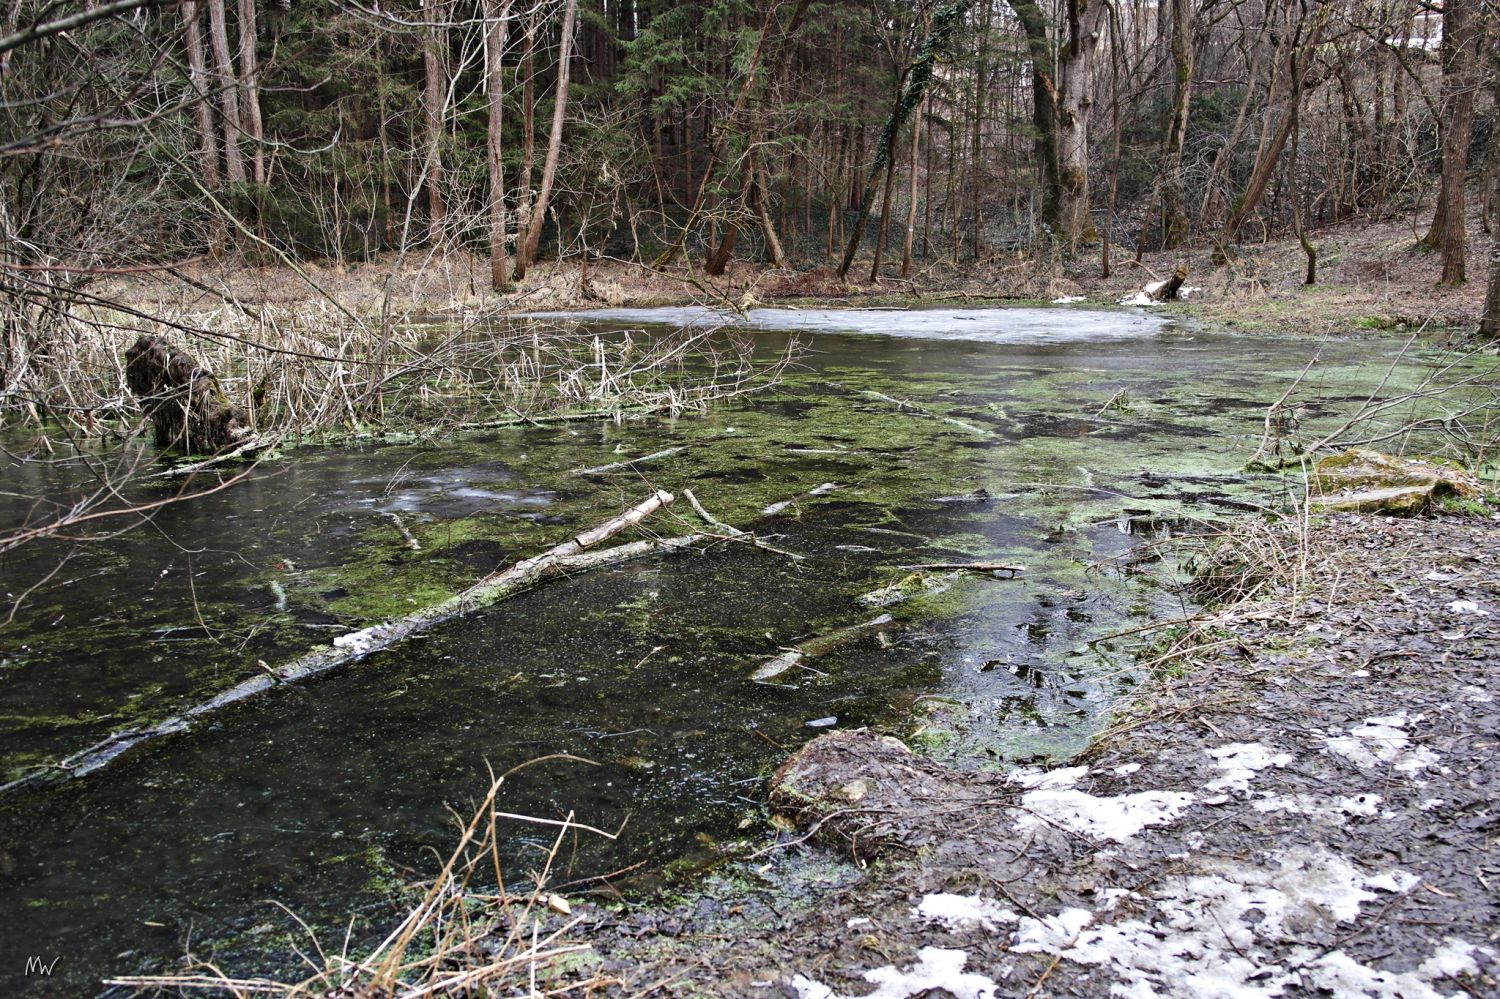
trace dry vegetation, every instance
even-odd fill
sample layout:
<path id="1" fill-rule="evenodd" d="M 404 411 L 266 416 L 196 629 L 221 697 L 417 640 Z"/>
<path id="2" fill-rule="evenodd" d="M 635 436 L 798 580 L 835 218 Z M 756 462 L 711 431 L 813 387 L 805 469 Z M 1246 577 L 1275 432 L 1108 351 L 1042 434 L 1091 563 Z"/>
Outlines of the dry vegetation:
<path id="1" fill-rule="evenodd" d="M 581 834 L 614 838 L 614 834 L 575 822 L 571 813 L 563 821 L 510 814 L 500 808 L 501 791 L 513 770 L 493 780 L 487 793 L 467 820 L 455 814 L 459 837 L 453 850 L 402 920 L 365 956 L 350 955 L 346 938 L 342 950 L 330 951 L 308 930 L 309 949 L 299 953 L 312 972 L 300 982 L 286 983 L 267 978 L 234 978 L 210 964 L 192 961 L 183 973 L 157 976 L 133 976 L 106 980 L 103 984 L 183 995 L 279 996 L 288 999 L 359 997 L 366 999 L 417 999 L 428 996 L 518 995 L 557 996 L 591 991 L 609 980 L 588 973 L 572 974 L 570 959 L 591 948 L 575 931 L 582 919 L 561 896 L 546 889 L 554 864 L 569 838 Z M 506 877 L 500 841 L 516 822 L 557 829 L 551 846 L 539 868 L 519 878 Z"/>

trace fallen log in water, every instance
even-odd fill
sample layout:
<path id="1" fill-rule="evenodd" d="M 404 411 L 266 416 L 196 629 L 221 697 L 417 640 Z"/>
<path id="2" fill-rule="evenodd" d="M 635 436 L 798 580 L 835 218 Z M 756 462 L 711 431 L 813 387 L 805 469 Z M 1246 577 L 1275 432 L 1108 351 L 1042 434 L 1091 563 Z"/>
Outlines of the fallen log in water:
<path id="1" fill-rule="evenodd" d="M 82 776 L 104 767 L 128 751 L 147 742 L 188 731 L 203 718 L 279 686 L 299 682 L 344 667 L 443 622 L 500 601 L 551 578 L 628 560 L 652 553 L 677 551 L 714 536 L 698 534 L 663 539 L 635 541 L 593 553 L 586 550 L 633 526 L 674 501 L 673 494 L 660 489 L 645 500 L 621 514 L 538 555 L 488 575 L 459 594 L 410 615 L 335 638 L 331 646 L 319 648 L 275 669 L 261 664 L 261 672 L 207 700 L 149 727 L 119 732 L 45 769 L 35 771 L 0 786 L 0 795 L 49 781 Z"/>
<path id="2" fill-rule="evenodd" d="M 880 630 L 894 621 L 890 614 L 882 614 L 872 620 L 840 629 L 808 640 L 795 647 L 783 650 L 780 654 L 761 665 L 750 677 L 753 681 L 761 682 L 772 679 L 809 659 L 823 656 L 872 632 Z"/>
<path id="3" fill-rule="evenodd" d="M 898 566 L 903 570 L 916 571 L 968 571 L 982 573 L 1009 572 L 1012 577 L 1025 570 L 1024 566 L 992 562 L 959 563 L 955 562 L 936 562 L 932 563 L 911 564 Z"/>

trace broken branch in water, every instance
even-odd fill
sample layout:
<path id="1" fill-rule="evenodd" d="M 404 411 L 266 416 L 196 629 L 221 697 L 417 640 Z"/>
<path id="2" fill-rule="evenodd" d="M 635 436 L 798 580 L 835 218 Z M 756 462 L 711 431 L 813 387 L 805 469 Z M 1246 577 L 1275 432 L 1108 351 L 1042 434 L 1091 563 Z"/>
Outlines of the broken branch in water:
<path id="1" fill-rule="evenodd" d="M 999 572 L 1009 572 L 1013 578 L 1016 574 L 1026 570 L 1024 566 L 990 562 L 964 563 L 953 563 L 939 562 L 905 565 L 898 566 L 903 570 L 914 571 L 968 571 L 984 573 Z"/>
<path id="2" fill-rule="evenodd" d="M 893 617 L 889 614 L 882 614 L 874 619 L 811 638 L 795 647 L 786 649 L 760 666 L 750 677 L 753 681 L 761 682 L 775 678 L 793 667 L 802 665 L 804 660 L 821 657 L 870 633 L 882 630 L 893 623 Z"/>
<path id="3" fill-rule="evenodd" d="M 229 462 L 275 448 L 281 441 L 280 435 L 252 437 L 233 449 L 196 462 L 174 466 L 155 474 L 156 478 L 172 478 L 189 476 L 216 465 Z"/>
<path id="4" fill-rule="evenodd" d="M 731 537 L 738 537 L 747 534 L 740 529 L 719 520 L 709 513 L 701 504 L 691 489 L 685 488 L 681 492 L 687 499 L 692 508 L 704 522 Z"/>
<path id="5" fill-rule="evenodd" d="M 410 615 L 334 638 L 332 646 L 319 648 L 273 670 L 261 671 L 206 701 L 146 728 L 121 731 L 47 768 L 34 771 L 0 786 L 0 795 L 48 780 L 81 776 L 100 769 L 133 748 L 147 742 L 187 731 L 204 717 L 281 685 L 297 682 L 346 666 L 440 623 L 507 598 L 549 579 L 658 552 L 675 552 L 712 537 L 704 534 L 631 542 L 594 553 L 586 550 L 633 526 L 675 501 L 672 494 L 660 489 L 636 506 L 538 555 L 488 575 L 459 594 Z"/>
<path id="6" fill-rule="evenodd" d="M 571 474 L 581 477 L 586 477 L 607 474 L 611 472 L 630 469 L 639 464 L 671 456 L 686 450 L 689 445 L 681 445 L 667 448 L 657 452 L 634 458 L 595 467 L 574 470 Z"/>

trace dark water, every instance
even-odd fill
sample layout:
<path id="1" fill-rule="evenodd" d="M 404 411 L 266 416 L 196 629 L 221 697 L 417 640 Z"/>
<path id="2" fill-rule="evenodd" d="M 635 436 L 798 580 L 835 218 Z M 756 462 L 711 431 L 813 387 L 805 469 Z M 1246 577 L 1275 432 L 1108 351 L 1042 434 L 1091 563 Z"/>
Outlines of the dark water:
<path id="1" fill-rule="evenodd" d="M 161 717 L 340 633 L 441 597 L 495 567 L 549 546 L 662 488 L 689 487 L 722 519 L 763 532 L 802 561 L 736 544 L 632 562 L 544 586 L 313 684 L 279 691 L 80 781 L 0 801 L 0 981 L 8 993 L 93 994 L 106 974 L 169 971 L 189 951 L 235 973 L 288 967 L 294 924 L 266 899 L 286 904 L 337 948 L 352 914 L 355 943 L 380 930 L 402 901 L 395 887 L 429 873 L 454 836 L 451 815 L 485 792 L 489 774 L 550 753 L 571 753 L 597 763 L 547 762 L 515 778 L 502 803 L 510 811 L 625 828 L 620 840 L 570 843 L 558 883 L 633 867 L 621 885 L 643 885 L 711 856 L 719 840 L 763 836 L 763 777 L 822 718 L 919 732 L 922 695 L 942 695 L 970 723 L 970 739 L 932 748 L 975 764 L 1069 753 L 1123 688 L 1118 666 L 1079 652 L 1089 638 L 1177 609 L 1153 577 L 1118 567 L 1153 525 L 1213 512 L 1221 499 L 1274 494 L 1276 482 L 1246 483 L 1236 471 L 1253 448 L 1264 409 L 1316 349 L 1329 396 L 1375 383 L 1384 343 L 1338 346 L 1196 334 L 1127 313 L 1001 310 L 927 317 L 906 336 L 900 313 L 848 319 L 876 332 L 856 336 L 821 316 L 804 365 L 777 391 L 691 419 L 505 430 L 457 440 L 301 451 L 221 493 L 160 509 L 148 524 L 104 542 L 34 544 L 0 560 L 0 590 L 16 596 L 38 584 L 0 639 L 0 757 L 9 775 L 71 752 L 121 726 Z M 886 643 L 865 639 L 770 687 L 745 678 L 784 644 L 874 616 L 856 597 L 903 576 L 899 564 L 971 559 L 1023 562 L 1030 570 L 1015 581 L 971 579 L 893 610 L 903 626 Z M 32 495 L 79 496 L 107 465 L 154 456 L 106 452 L 1 467 L 0 529 L 25 520 Z M 523 875 L 551 844 L 544 830 L 519 826 L 506 846 L 512 872 Z M 684 443 L 687 451 L 625 474 L 585 479 L 572 471 Z M 29 955 L 58 960 L 52 979 L 22 975 Z M 682 533 L 688 525 L 658 515 L 651 529 Z M 140 486 L 142 499 L 170 494 L 165 484 Z M 761 332 L 769 356 L 788 334 Z"/>

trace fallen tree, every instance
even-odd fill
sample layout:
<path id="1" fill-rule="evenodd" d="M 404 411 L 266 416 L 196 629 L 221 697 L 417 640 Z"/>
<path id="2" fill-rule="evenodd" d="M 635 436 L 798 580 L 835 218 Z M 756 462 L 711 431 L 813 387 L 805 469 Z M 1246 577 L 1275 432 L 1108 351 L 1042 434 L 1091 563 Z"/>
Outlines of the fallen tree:
<path id="1" fill-rule="evenodd" d="M 411 615 L 334 638 L 331 645 L 318 648 L 274 670 L 261 662 L 261 672 L 196 705 L 148 727 L 122 730 L 52 765 L 24 775 L 0 787 L 0 795 L 52 781 L 80 777 L 103 768 L 134 748 L 169 736 L 187 732 L 204 719 L 227 708 L 278 687 L 293 684 L 343 668 L 443 622 L 496 603 L 553 578 L 651 554 L 675 552 L 719 535 L 698 533 L 670 538 L 639 540 L 599 551 L 589 550 L 675 502 L 673 494 L 660 489 L 630 509 L 535 556 L 492 573 L 460 593 Z"/>

